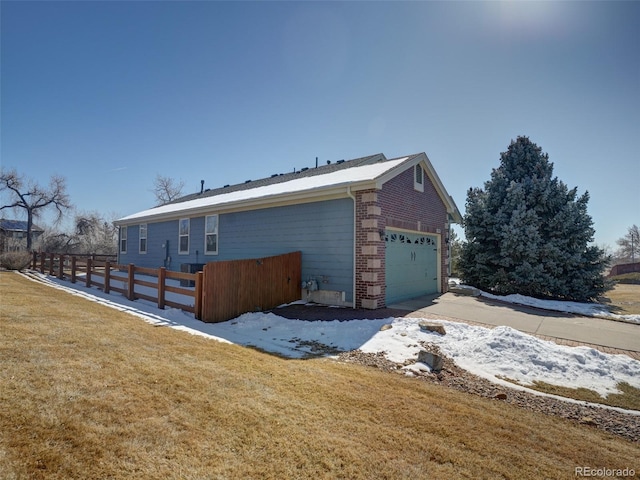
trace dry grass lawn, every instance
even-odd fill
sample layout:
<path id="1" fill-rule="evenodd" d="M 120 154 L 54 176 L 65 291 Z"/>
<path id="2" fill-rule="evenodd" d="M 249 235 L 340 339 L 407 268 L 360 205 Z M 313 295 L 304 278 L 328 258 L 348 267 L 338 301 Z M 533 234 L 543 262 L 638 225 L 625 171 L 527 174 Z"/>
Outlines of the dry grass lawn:
<path id="1" fill-rule="evenodd" d="M 603 302 L 611 307 L 612 312 L 617 314 L 624 315 L 640 314 L 640 285 L 636 284 L 629 284 L 617 283 L 613 289 L 607 292 L 604 297 Z"/>
<path id="2" fill-rule="evenodd" d="M 167 328 L 150 326 L 140 319 L 26 279 L 16 273 L 0 272 L 0 475 L 2 479 L 182 479 L 287 478 L 412 479 L 497 478 L 514 479 L 575 478 L 575 467 L 640 469 L 640 445 L 576 423 L 523 410 L 495 400 L 481 398 L 369 368 L 326 360 L 287 360 L 242 347 L 217 342 Z"/>
<path id="3" fill-rule="evenodd" d="M 616 283 L 613 289 L 604 294 L 601 302 L 609 306 L 611 311 L 620 315 L 640 315 L 640 285 L 629 283 Z"/>

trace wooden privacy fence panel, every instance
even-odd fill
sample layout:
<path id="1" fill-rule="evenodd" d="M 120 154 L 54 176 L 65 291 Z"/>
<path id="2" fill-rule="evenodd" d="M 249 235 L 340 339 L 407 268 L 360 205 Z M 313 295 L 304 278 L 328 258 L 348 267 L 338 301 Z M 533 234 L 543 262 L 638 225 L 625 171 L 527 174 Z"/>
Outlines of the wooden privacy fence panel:
<path id="1" fill-rule="evenodd" d="M 205 265 L 202 303 L 202 320 L 206 322 L 222 322 L 236 317 L 247 312 L 267 310 L 282 304 L 301 299 L 301 251 L 287 254 L 257 259 L 212 262 Z"/>

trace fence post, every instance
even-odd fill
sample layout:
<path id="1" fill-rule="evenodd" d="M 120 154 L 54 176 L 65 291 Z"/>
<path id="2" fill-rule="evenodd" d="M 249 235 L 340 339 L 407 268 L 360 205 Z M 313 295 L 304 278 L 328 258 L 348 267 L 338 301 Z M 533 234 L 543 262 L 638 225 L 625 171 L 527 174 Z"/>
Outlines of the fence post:
<path id="1" fill-rule="evenodd" d="M 89 288 L 91 287 L 91 281 L 92 265 L 92 261 L 90 257 L 88 257 L 86 261 L 86 287 Z"/>
<path id="2" fill-rule="evenodd" d="M 55 255 L 54 253 L 50 253 L 49 258 L 50 261 L 49 266 L 49 275 L 53 276 L 54 274 L 54 265 Z"/>
<path id="3" fill-rule="evenodd" d="M 158 271 L 158 275 L 157 279 L 158 283 L 157 289 L 158 295 L 158 309 L 165 309 L 165 290 L 166 268 L 161 266 Z"/>
<path id="4" fill-rule="evenodd" d="M 201 320 L 202 318 L 203 298 L 203 294 L 204 272 L 200 271 L 196 272 L 195 283 L 195 296 L 194 315 L 196 319 Z"/>
<path id="5" fill-rule="evenodd" d="M 60 256 L 59 254 L 59 263 L 58 278 L 60 279 L 64 279 L 64 267 L 65 257 L 62 253 Z"/>
<path id="6" fill-rule="evenodd" d="M 135 300 L 134 292 L 135 270 L 135 265 L 133 264 L 129 264 L 128 267 L 128 281 L 127 298 L 130 300 Z"/>
<path id="7" fill-rule="evenodd" d="M 103 291 L 107 294 L 109 294 L 110 290 L 110 262 L 106 260 L 105 264 L 104 281 L 104 286 Z"/>
<path id="8" fill-rule="evenodd" d="M 35 270 L 37 269 L 37 254 L 35 250 L 31 253 L 33 254 L 32 259 L 32 269 Z"/>
<path id="9" fill-rule="evenodd" d="M 72 283 L 76 283 L 76 256 L 72 256 L 71 259 L 71 281 Z"/>
<path id="10" fill-rule="evenodd" d="M 45 268 L 45 264 L 46 254 L 45 252 L 41 252 L 40 255 L 40 270 L 41 274 L 44 274 Z"/>

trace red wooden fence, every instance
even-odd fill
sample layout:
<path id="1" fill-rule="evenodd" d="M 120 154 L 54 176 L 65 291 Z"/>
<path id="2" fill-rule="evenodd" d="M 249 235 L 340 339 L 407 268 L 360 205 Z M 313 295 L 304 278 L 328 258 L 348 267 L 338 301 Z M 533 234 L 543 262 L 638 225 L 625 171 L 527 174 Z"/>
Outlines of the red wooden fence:
<path id="1" fill-rule="evenodd" d="M 167 306 L 194 313 L 195 318 L 208 322 L 222 322 L 247 312 L 270 309 L 282 304 L 301 299 L 301 252 L 257 259 L 211 262 L 205 265 L 203 272 L 187 273 L 170 271 L 163 268 L 156 269 L 127 265 L 120 265 L 108 259 L 100 260 L 95 257 L 33 252 L 32 269 L 63 279 L 68 279 L 73 283 L 82 280 L 87 287 L 99 287 L 106 293 L 117 292 L 131 300 L 142 299 L 156 303 L 161 310 Z M 194 298 L 193 306 L 167 299 L 167 291 Z M 167 284 L 167 279 L 186 280 L 195 283 L 194 289 Z M 135 289 L 136 284 L 156 291 L 155 296 Z"/>

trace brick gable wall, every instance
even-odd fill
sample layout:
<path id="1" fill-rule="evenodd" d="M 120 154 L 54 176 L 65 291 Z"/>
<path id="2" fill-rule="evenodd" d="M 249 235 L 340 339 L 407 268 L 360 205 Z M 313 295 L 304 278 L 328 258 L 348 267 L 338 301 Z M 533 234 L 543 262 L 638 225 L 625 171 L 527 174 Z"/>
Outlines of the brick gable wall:
<path id="1" fill-rule="evenodd" d="M 441 283 L 440 288 L 443 293 L 447 291 L 447 275 L 448 247 L 446 243 L 448 228 L 448 218 L 446 207 L 440 198 L 425 172 L 424 179 L 424 193 L 414 190 L 414 169 L 410 168 L 384 184 L 381 190 L 368 190 L 356 193 L 356 308 L 381 308 L 385 306 L 385 243 L 382 235 L 387 227 L 439 235 Z"/>

